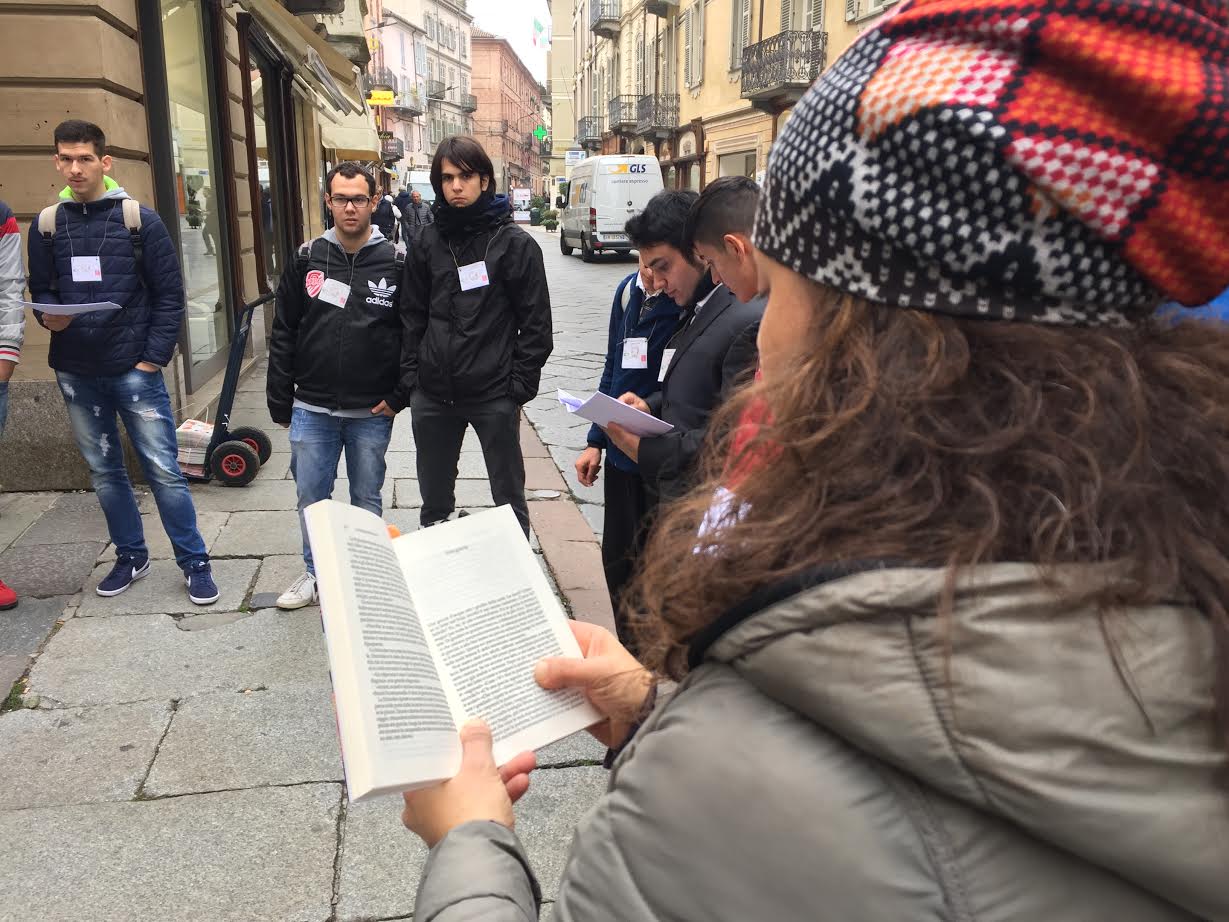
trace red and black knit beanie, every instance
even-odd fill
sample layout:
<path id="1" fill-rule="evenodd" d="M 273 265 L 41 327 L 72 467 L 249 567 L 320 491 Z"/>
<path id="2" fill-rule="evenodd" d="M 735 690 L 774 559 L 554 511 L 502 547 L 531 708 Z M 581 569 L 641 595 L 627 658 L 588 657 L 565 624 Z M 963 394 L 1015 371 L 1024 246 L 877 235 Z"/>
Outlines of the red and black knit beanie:
<path id="1" fill-rule="evenodd" d="M 1224 0 L 911 0 L 859 40 L 810 90 L 795 110 L 772 153 L 755 229 L 755 242 L 764 253 L 817 282 L 878 302 L 952 314 L 1064 324 L 1126 324 L 1151 313 L 1161 300 L 1203 304 L 1229 286 L 1229 3 Z"/>

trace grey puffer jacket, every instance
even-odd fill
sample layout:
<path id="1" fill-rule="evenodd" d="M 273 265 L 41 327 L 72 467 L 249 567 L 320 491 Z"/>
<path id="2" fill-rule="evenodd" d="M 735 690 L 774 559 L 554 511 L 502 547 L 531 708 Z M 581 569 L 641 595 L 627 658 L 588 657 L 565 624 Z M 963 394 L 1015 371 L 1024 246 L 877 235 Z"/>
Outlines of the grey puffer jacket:
<path id="1" fill-rule="evenodd" d="M 552 915 L 557 922 L 640 920 L 895 922 L 1184 922 L 1229 919 L 1229 791 L 1216 776 L 1229 766 L 1212 730 L 1212 631 L 1206 617 L 1177 603 L 1112 615 L 1106 621 L 1131 688 L 1119 677 L 1095 610 L 1063 611 L 1029 565 L 982 566 L 959 590 L 955 616 L 942 622 L 934 616 L 944 574 L 919 568 L 869 571 L 823 583 L 762 607 L 721 635 L 669 701 L 660 705 L 615 764 L 609 791 L 578 826 Z M 421 884 L 415 918 L 442 921 L 535 919 L 534 885 L 516 835 L 493 823 L 470 823 L 456 829 L 433 850 Z M 1064 579 L 1095 579 L 1090 568 L 1077 568 Z"/>

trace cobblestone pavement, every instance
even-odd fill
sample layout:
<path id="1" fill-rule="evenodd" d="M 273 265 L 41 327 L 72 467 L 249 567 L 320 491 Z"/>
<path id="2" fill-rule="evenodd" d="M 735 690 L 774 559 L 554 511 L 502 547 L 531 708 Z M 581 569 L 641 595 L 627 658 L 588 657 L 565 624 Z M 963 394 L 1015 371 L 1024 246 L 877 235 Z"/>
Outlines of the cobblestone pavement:
<path id="1" fill-rule="evenodd" d="M 5 783 L 0 784 L 0 839 L 8 845 L 0 870 L 0 920 L 158 920 L 320 920 L 408 920 L 425 851 L 401 826 L 395 798 L 349 808 L 335 734 L 318 608 L 283 614 L 273 607 L 276 596 L 302 569 L 287 433 L 271 424 L 264 409 L 262 366 L 242 382 L 235 422 L 262 425 L 274 440 L 274 454 L 253 485 L 236 490 L 212 484 L 193 486 L 201 526 L 223 594 L 217 604 L 200 608 L 189 603 L 149 495 L 141 496 L 153 564 L 151 575 L 120 596 L 104 599 L 92 591 L 113 558 L 104 521 L 92 493 L 0 495 L 0 575 L 23 595 L 19 608 L 0 614 L 0 688 L 14 687 L 0 720 Z M 560 254 L 556 236 L 533 231 L 544 249 L 554 304 L 556 348 L 523 430 L 536 552 L 573 617 L 610 622 L 600 566 L 601 493 L 578 486 L 571 463 L 584 444 L 585 425 L 574 425 L 553 398 L 556 386 L 586 393 L 596 388 L 605 351 L 606 323 L 614 286 L 635 267 L 633 260 L 588 265 Z M 541 752 L 529 794 L 517 805 L 518 827 L 549 901 L 555 894 L 573 825 L 606 786 L 601 747 L 583 733 Z M 396 420 L 385 491 L 386 518 L 404 530 L 416 528 L 419 501 L 408 413 Z M 484 463 L 471 432 L 461 454 L 459 504 L 475 509 L 491 504 Z M 347 497 L 344 461 L 339 469 L 336 497 Z"/>

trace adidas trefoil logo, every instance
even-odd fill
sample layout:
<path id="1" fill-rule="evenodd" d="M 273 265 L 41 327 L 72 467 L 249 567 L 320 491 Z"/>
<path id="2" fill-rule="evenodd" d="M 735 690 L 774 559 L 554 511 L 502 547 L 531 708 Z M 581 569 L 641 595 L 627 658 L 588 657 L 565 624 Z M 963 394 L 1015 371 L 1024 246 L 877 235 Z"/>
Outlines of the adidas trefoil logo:
<path id="1" fill-rule="evenodd" d="M 378 282 L 369 280 L 368 284 L 372 294 L 366 300 L 367 304 L 388 308 L 393 306 L 392 299 L 397 288 L 396 284 L 389 285 L 385 279 L 381 278 Z"/>

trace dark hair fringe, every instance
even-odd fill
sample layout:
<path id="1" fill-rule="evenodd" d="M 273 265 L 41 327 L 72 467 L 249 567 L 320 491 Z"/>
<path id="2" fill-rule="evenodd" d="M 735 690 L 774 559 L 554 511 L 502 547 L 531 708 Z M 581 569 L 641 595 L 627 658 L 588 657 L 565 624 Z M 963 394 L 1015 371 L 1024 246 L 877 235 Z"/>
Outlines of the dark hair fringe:
<path id="1" fill-rule="evenodd" d="M 481 144 L 474 138 L 467 136 L 453 136 L 443 140 L 438 146 L 433 159 L 430 174 L 430 180 L 437 197 L 442 201 L 444 197 L 442 186 L 442 161 L 446 158 L 463 171 L 471 172 L 488 179 L 488 192 L 493 193 L 497 191 L 497 184 L 491 159 Z"/>
<path id="2" fill-rule="evenodd" d="M 686 243 L 685 232 L 688 215 L 698 196 L 693 190 L 664 190 L 651 198 L 643 211 L 629 219 L 625 225 L 625 231 L 634 247 L 666 245 L 672 246 L 690 261 L 694 262 L 694 256 Z"/>
<path id="3" fill-rule="evenodd" d="M 377 183 L 372 173 L 359 163 L 351 161 L 346 161 L 337 165 L 330 170 L 326 177 L 325 190 L 331 195 L 332 191 L 331 186 L 333 179 L 339 175 L 349 180 L 360 176 L 366 179 L 369 196 L 375 197 L 377 189 Z"/>
<path id="4" fill-rule="evenodd" d="M 106 156 L 106 139 L 105 134 L 99 126 L 87 121 L 76 119 L 70 119 L 62 122 L 56 127 L 53 134 L 54 144 L 57 154 L 60 144 L 88 143 L 92 144 L 98 157 Z"/>
<path id="5" fill-rule="evenodd" d="M 693 251 L 698 243 L 713 246 L 721 246 L 724 237 L 729 234 L 738 234 L 751 238 L 760 192 L 758 184 L 745 176 L 727 176 L 715 180 L 707 185 L 690 209 L 685 229 L 685 243 L 689 251 Z"/>

